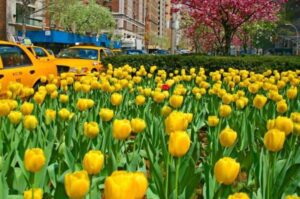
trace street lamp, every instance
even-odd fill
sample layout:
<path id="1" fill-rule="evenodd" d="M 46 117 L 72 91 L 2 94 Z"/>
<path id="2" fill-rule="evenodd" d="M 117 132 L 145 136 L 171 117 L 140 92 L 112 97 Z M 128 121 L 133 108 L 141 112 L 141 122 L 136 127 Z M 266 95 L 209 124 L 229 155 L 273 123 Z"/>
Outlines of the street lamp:
<path id="1" fill-rule="evenodd" d="M 299 34 L 298 30 L 296 26 L 290 23 L 287 23 L 284 25 L 289 26 L 290 26 L 294 28 L 296 32 L 297 36 L 296 37 L 296 55 L 299 55 L 298 46 L 299 48 L 299 41 L 298 43 Z"/>

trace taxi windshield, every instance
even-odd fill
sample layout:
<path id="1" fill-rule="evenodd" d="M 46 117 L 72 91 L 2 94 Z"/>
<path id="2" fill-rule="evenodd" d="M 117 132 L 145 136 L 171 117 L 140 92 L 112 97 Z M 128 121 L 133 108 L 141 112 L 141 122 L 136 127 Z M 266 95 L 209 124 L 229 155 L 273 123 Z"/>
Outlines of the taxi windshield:
<path id="1" fill-rule="evenodd" d="M 69 49 L 65 49 L 60 52 L 57 57 L 60 58 L 66 58 L 81 59 L 98 60 L 98 51 L 93 49 L 83 49 L 75 48 L 71 48 Z"/>

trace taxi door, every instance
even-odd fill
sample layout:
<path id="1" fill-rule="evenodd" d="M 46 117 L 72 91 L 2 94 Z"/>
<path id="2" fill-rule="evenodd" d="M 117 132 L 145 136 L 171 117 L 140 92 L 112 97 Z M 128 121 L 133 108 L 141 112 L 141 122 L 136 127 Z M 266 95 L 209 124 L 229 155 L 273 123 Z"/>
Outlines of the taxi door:
<path id="1" fill-rule="evenodd" d="M 1 96 L 8 91 L 8 87 L 11 82 L 21 82 L 21 81 L 18 77 L 17 79 L 18 73 L 18 71 L 14 69 L 13 65 L 14 65 L 15 56 L 16 56 L 14 52 L 14 46 L 10 45 L 0 45 L 0 78 Z"/>
<path id="2" fill-rule="evenodd" d="M 3 67 L 2 72 L 1 70 L 6 85 L 6 89 L 10 82 L 18 82 L 23 84 L 24 86 L 31 87 L 33 86 L 36 80 L 36 69 L 33 64 L 33 56 L 29 57 L 30 52 L 27 50 L 25 51 L 20 47 L 16 45 L 0 45 L 0 54 L 2 57 L 2 61 Z"/>

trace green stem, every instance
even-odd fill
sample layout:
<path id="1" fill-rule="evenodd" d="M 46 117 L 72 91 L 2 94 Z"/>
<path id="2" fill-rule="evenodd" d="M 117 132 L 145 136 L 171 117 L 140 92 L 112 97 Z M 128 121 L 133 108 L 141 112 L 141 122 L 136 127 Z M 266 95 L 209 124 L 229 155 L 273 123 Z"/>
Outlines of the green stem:
<path id="1" fill-rule="evenodd" d="M 178 199 L 178 184 L 179 170 L 180 162 L 180 158 L 178 158 L 175 162 L 176 166 L 175 181 L 175 199 Z"/>
<path id="2" fill-rule="evenodd" d="M 169 164 L 170 156 L 168 153 L 167 157 L 166 172 L 166 176 L 165 191 L 165 198 L 168 199 L 168 188 L 169 184 L 168 186 L 169 182 Z"/>
<path id="3" fill-rule="evenodd" d="M 93 175 L 89 175 L 90 181 L 91 187 L 90 185 L 89 194 L 89 198 L 92 199 L 92 194 L 93 180 Z"/>

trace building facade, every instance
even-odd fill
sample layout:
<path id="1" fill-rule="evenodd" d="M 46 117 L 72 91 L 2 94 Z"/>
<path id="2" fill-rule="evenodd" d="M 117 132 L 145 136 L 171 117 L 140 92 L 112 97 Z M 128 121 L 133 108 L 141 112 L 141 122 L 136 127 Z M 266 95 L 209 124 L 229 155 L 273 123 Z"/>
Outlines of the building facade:
<path id="1" fill-rule="evenodd" d="M 2 23 L 3 30 L 1 27 L 1 39 L 8 39 L 12 36 L 18 35 L 18 31 L 19 32 L 23 30 L 23 21 L 25 25 L 26 26 L 26 30 L 30 31 L 33 30 L 40 30 L 44 29 L 45 25 L 45 23 L 44 10 L 42 9 L 45 5 L 45 1 L 43 0 L 38 0 L 33 4 L 29 4 L 28 7 L 28 15 L 24 17 L 23 16 L 22 1 L 20 0 L 2 0 L 1 3 L 0 8 L 1 8 L 5 11 L 1 19 L 5 20 L 1 20 L 3 24 Z M 5 8 L 6 9 L 2 8 L 2 4 Z M 1 13 L 2 15 L 2 10 Z"/>
<path id="2" fill-rule="evenodd" d="M 114 35 L 121 38 L 123 48 L 133 48 L 140 49 L 144 48 L 145 21 L 145 0 L 109 0 L 111 1 L 103 0 L 98 0 L 97 2 L 102 5 L 110 9 L 113 15 L 116 20 L 117 26 Z"/>

